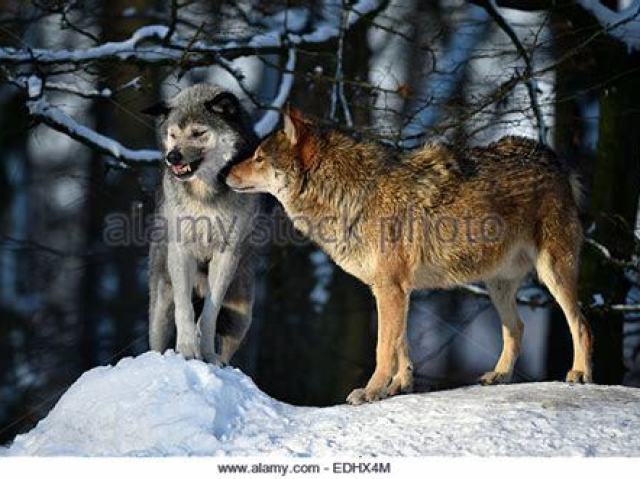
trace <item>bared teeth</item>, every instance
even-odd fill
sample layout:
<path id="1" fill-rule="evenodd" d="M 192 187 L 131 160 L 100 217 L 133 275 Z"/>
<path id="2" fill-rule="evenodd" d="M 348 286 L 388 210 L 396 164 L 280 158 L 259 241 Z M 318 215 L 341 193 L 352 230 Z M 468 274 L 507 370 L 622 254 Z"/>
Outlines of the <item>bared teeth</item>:
<path id="1" fill-rule="evenodd" d="M 172 169 L 174 173 L 180 175 L 184 174 L 189 173 L 192 171 L 190 163 L 185 165 L 174 165 L 173 164 Z"/>

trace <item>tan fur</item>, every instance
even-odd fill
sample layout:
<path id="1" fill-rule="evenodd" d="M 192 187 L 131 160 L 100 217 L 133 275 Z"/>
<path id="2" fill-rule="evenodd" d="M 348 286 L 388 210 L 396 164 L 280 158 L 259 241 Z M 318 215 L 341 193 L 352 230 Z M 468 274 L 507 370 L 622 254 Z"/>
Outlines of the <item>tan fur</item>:
<path id="1" fill-rule="evenodd" d="M 412 289 L 447 288 L 469 282 L 484 281 L 503 323 L 503 351 L 494 369 L 480 379 L 485 384 L 510 381 L 519 350 L 524 327 L 517 313 L 515 295 L 522 278 L 535 267 L 566 315 L 574 341 L 574 364 L 567 380 L 583 382 L 591 381 L 591 339 L 588 326 L 579 310 L 577 300 L 578 255 L 582 237 L 576 198 L 570 172 L 552 151 L 525 138 L 508 137 L 487 146 L 460 151 L 445 145 L 427 145 L 413 152 L 399 152 L 375 143 L 356 141 L 336 131 L 317 131 L 297 113 L 287 116 L 284 129 L 265 140 L 252 157 L 233 167 L 226 181 L 233 189 L 274 193 L 292 219 L 302 215 L 307 221 L 295 224 L 320 245 L 342 268 L 369 285 L 376 299 L 379 325 L 375 372 L 365 388 L 355 390 L 347 399 L 355 405 L 412 389 L 411 371 L 406 334 L 408 299 Z M 327 241 L 329 235 L 338 241 Z"/>
<path id="2" fill-rule="evenodd" d="M 199 178 L 195 178 L 186 185 L 190 193 L 199 199 L 204 200 L 208 199 L 215 193 L 209 184 Z"/>

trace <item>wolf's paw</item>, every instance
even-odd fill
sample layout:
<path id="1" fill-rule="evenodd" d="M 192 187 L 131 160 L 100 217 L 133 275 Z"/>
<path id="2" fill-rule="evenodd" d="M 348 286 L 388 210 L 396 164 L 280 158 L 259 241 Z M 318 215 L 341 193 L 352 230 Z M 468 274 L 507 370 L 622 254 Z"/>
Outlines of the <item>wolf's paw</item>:
<path id="1" fill-rule="evenodd" d="M 190 341 L 178 341 L 176 345 L 176 351 L 180 354 L 186 359 L 201 359 L 201 356 L 194 340 Z"/>
<path id="2" fill-rule="evenodd" d="M 215 345 L 213 341 L 205 341 L 198 332 L 196 342 L 199 353 L 202 360 L 212 365 L 221 367 L 224 366 L 223 362 L 220 357 L 215 350 Z"/>
<path id="3" fill-rule="evenodd" d="M 212 351 L 208 351 L 202 350 L 201 353 L 203 361 L 204 361 L 210 364 L 218 367 L 222 367 L 226 366 L 219 355 Z"/>
<path id="4" fill-rule="evenodd" d="M 352 391 L 347 398 L 347 403 L 354 405 L 359 405 L 364 403 L 373 402 L 383 399 L 388 396 L 387 388 L 360 388 Z"/>
<path id="5" fill-rule="evenodd" d="M 566 382 L 576 384 L 582 384 L 593 383 L 592 379 L 591 374 L 580 370 L 570 370 L 567 374 L 566 378 Z"/>
<path id="6" fill-rule="evenodd" d="M 511 382 L 512 374 L 510 373 L 493 371 L 489 371 L 481 376 L 478 380 L 481 385 L 487 385 L 506 384 Z"/>
<path id="7" fill-rule="evenodd" d="M 399 372 L 392 379 L 391 383 L 388 387 L 388 391 L 387 395 L 391 396 L 399 394 L 407 394 L 413 392 L 413 377 L 412 370 L 408 369 L 407 371 Z"/>

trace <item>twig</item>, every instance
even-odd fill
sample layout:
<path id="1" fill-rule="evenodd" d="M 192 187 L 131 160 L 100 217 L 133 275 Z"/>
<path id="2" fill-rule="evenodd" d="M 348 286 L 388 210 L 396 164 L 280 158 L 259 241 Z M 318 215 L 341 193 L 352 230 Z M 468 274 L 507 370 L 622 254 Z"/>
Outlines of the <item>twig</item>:
<path id="1" fill-rule="evenodd" d="M 332 91 L 330 116 L 331 120 L 335 120 L 338 98 L 340 101 L 347 126 L 351 127 L 353 124 L 351 113 L 344 93 L 343 72 L 343 61 L 344 39 L 349 22 L 349 16 L 350 10 L 345 0 L 342 0 L 342 13 L 341 18 L 340 33 L 338 37 L 338 47 L 336 61 L 336 68 L 335 79 Z"/>

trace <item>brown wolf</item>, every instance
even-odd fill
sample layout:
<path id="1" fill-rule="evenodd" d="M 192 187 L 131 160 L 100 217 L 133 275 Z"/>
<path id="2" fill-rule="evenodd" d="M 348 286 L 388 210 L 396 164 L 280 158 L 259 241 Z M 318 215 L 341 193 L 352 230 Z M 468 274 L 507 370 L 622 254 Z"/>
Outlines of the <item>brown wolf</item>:
<path id="1" fill-rule="evenodd" d="M 294 110 L 285 114 L 284 128 L 263 141 L 252 157 L 233 166 L 227 176 L 227 185 L 239 192 L 267 192 L 277 197 L 298 228 L 317 242 L 341 267 L 370 286 L 377 302 L 378 330 L 376 369 L 365 388 L 354 390 L 346 400 L 354 405 L 411 390 L 413 381 L 406 334 L 406 320 L 410 292 L 415 289 L 452 287 L 467 282 L 484 281 L 502 322 L 503 351 L 494 369 L 479 378 L 482 384 L 505 383 L 511 379 L 524 328 L 516 307 L 516 291 L 524 276 L 534 268 L 563 310 L 573 337 L 574 359 L 567 382 L 591 382 L 591 333 L 577 302 L 577 280 L 582 231 L 578 215 L 579 188 L 571 171 L 550 150 L 526 138 L 506 137 L 488 146 L 459 151 L 443 145 L 428 145 L 415 151 L 401 153 L 374 142 L 358 142 L 337 131 L 320 131 Z"/>

